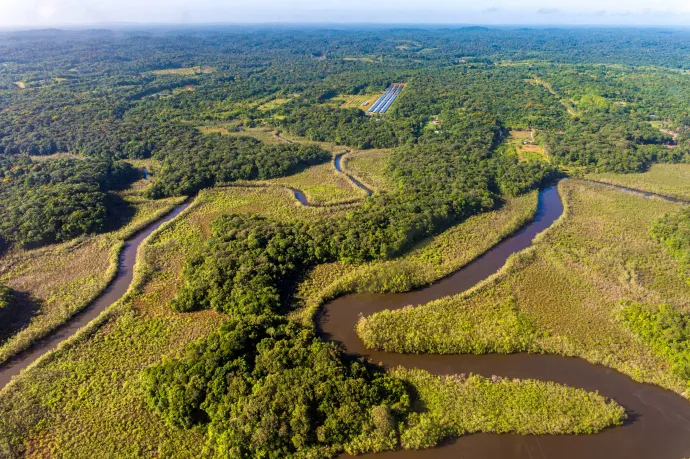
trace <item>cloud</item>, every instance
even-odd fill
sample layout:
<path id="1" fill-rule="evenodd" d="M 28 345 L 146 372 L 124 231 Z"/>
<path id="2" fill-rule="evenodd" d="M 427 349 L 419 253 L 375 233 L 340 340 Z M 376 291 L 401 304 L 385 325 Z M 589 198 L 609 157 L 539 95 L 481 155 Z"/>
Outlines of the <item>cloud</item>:
<path id="1" fill-rule="evenodd" d="M 556 8 L 542 8 L 536 11 L 537 14 L 549 15 L 552 14 L 557 14 L 561 12 L 561 10 Z"/>
<path id="2" fill-rule="evenodd" d="M 482 13 L 487 14 L 491 14 L 500 12 L 500 9 L 496 7 L 490 7 L 490 8 L 483 10 Z"/>

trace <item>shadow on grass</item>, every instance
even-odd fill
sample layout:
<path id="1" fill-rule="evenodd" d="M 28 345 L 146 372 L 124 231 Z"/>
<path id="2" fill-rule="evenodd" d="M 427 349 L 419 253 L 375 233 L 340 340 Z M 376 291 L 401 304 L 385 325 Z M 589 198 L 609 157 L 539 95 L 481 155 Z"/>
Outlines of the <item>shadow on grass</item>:
<path id="1" fill-rule="evenodd" d="M 33 297 L 28 292 L 21 292 L 11 291 L 8 301 L 6 306 L 0 308 L 0 346 L 9 339 L 27 326 L 36 315 L 40 309 L 42 301 Z"/>
<path id="2" fill-rule="evenodd" d="M 106 199 L 107 216 L 103 228 L 103 232 L 107 232 L 119 230 L 125 226 L 131 221 L 135 214 L 136 208 L 120 196 L 112 193 L 108 193 Z"/>

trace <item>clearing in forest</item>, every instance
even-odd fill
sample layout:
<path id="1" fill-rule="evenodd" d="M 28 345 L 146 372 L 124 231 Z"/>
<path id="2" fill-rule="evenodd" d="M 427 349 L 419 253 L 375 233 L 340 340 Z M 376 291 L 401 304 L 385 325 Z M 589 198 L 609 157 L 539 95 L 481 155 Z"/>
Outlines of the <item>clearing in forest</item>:
<path id="1" fill-rule="evenodd" d="M 371 107 L 373 103 L 381 97 L 382 93 L 374 93 L 376 94 L 356 95 L 341 95 L 333 99 L 341 103 L 340 108 L 359 108 L 360 110 L 367 111 Z"/>
<path id="2" fill-rule="evenodd" d="M 193 66 L 195 67 L 176 68 L 162 69 L 154 70 L 149 72 L 158 75 L 192 75 L 199 74 L 212 73 L 215 69 L 209 66 Z"/>
<path id="3" fill-rule="evenodd" d="M 536 143 L 533 130 L 526 131 L 520 130 L 510 130 L 510 136 L 505 140 L 516 149 L 519 161 L 549 161 L 548 157 L 544 149 L 540 144 Z"/>

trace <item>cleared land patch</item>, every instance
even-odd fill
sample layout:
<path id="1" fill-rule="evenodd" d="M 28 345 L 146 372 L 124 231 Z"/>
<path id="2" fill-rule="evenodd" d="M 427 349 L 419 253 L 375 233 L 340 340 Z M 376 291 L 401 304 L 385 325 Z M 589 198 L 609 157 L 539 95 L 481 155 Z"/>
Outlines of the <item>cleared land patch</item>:
<path id="1" fill-rule="evenodd" d="M 215 69 L 209 66 L 195 66 L 193 67 L 178 68 L 160 69 L 151 71 L 151 73 L 158 75 L 192 75 L 197 74 L 212 73 Z"/>
<path id="2" fill-rule="evenodd" d="M 543 147 L 535 141 L 534 135 L 534 131 L 521 131 L 511 130 L 509 136 L 506 140 L 508 144 L 514 147 L 520 161 L 548 161 L 548 157 Z"/>
<path id="3" fill-rule="evenodd" d="M 346 61 L 354 61 L 372 63 L 376 61 L 376 58 L 364 56 L 365 57 L 344 57 L 343 60 Z"/>
<path id="4" fill-rule="evenodd" d="M 340 108 L 357 108 L 361 110 L 366 111 L 379 99 L 382 93 L 374 93 L 376 94 L 356 95 L 341 95 L 335 98 L 334 101 L 335 103 L 339 103 Z"/>
<path id="5" fill-rule="evenodd" d="M 388 157 L 390 156 L 391 149 L 373 149 L 371 150 L 353 150 L 344 157 L 342 163 L 343 169 L 349 172 L 376 192 L 382 192 L 392 189 L 393 185 L 386 174 Z"/>

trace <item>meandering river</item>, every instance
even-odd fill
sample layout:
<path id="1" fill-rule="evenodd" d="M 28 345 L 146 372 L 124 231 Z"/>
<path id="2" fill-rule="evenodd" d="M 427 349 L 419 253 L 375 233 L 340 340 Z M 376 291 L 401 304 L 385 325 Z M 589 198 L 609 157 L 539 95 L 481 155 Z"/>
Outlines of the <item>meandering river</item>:
<path id="1" fill-rule="evenodd" d="M 14 375 L 18 374 L 41 356 L 54 349 L 61 343 L 69 338 L 108 308 L 126 293 L 133 279 L 133 269 L 136 261 L 137 251 L 143 240 L 163 224 L 173 219 L 189 206 L 188 202 L 174 208 L 171 212 L 143 229 L 126 241 L 125 246 L 120 256 L 117 275 L 102 294 L 87 307 L 76 314 L 64 324 L 46 337 L 36 342 L 33 346 L 19 354 L 4 364 L 0 366 L 0 389 L 4 388 Z"/>
<path id="2" fill-rule="evenodd" d="M 556 187 L 550 187 L 540 192 L 538 213 L 532 222 L 457 272 L 426 288 L 402 294 L 350 294 L 328 302 L 317 317 L 317 325 L 322 336 L 340 343 L 348 353 L 358 354 L 389 367 L 421 368 L 437 375 L 464 373 L 474 373 L 489 377 L 495 375 L 513 378 L 546 380 L 594 391 L 613 399 L 626 408 L 629 418 L 624 426 L 608 429 L 596 435 L 556 435 L 546 436 L 501 434 L 476 434 L 464 436 L 441 448 L 418 451 L 399 451 L 379 454 L 381 458 L 417 459 L 458 458 L 468 459 L 507 458 L 541 459 L 546 458 L 573 459 L 593 458 L 678 459 L 690 456 L 690 403 L 677 394 L 653 385 L 637 383 L 621 373 L 603 366 L 591 364 L 581 359 L 549 355 L 514 354 L 510 355 L 425 355 L 388 353 L 366 349 L 354 330 L 360 314 L 367 316 L 379 311 L 421 304 L 446 296 L 461 293 L 499 270 L 510 255 L 529 247 L 536 235 L 551 226 L 562 215 L 563 207 Z"/>
<path id="3" fill-rule="evenodd" d="M 474 373 L 486 376 L 499 375 L 504 377 L 547 380 L 598 392 L 617 401 L 628 410 L 629 418 L 625 426 L 608 429 L 596 435 L 569 435 L 537 436 L 478 434 L 464 436 L 440 448 L 418 451 L 399 451 L 379 454 L 381 458 L 413 459 L 449 458 L 523 458 L 527 459 L 548 458 L 571 459 L 594 458 L 677 459 L 690 456 L 690 403 L 678 395 L 654 385 L 637 383 L 617 371 L 579 359 L 548 355 L 420 355 L 388 353 L 366 350 L 353 329 L 360 314 L 369 315 L 382 310 L 422 304 L 438 298 L 463 292 L 500 269 L 509 256 L 530 246 L 534 236 L 552 225 L 562 215 L 563 207 L 556 188 L 551 186 L 540 193 L 537 215 L 531 223 L 457 272 L 426 288 L 402 294 L 351 294 L 327 303 L 317 318 L 318 327 L 324 337 L 341 343 L 348 352 L 361 355 L 389 367 L 399 366 L 420 368 L 438 374 Z M 189 205 L 184 203 L 128 240 L 121 256 L 117 276 L 101 296 L 56 331 L 10 361 L 0 368 L 0 389 L 23 369 L 73 335 L 126 293 L 132 280 L 137 251 L 142 241 L 164 223 L 174 218 Z"/>

